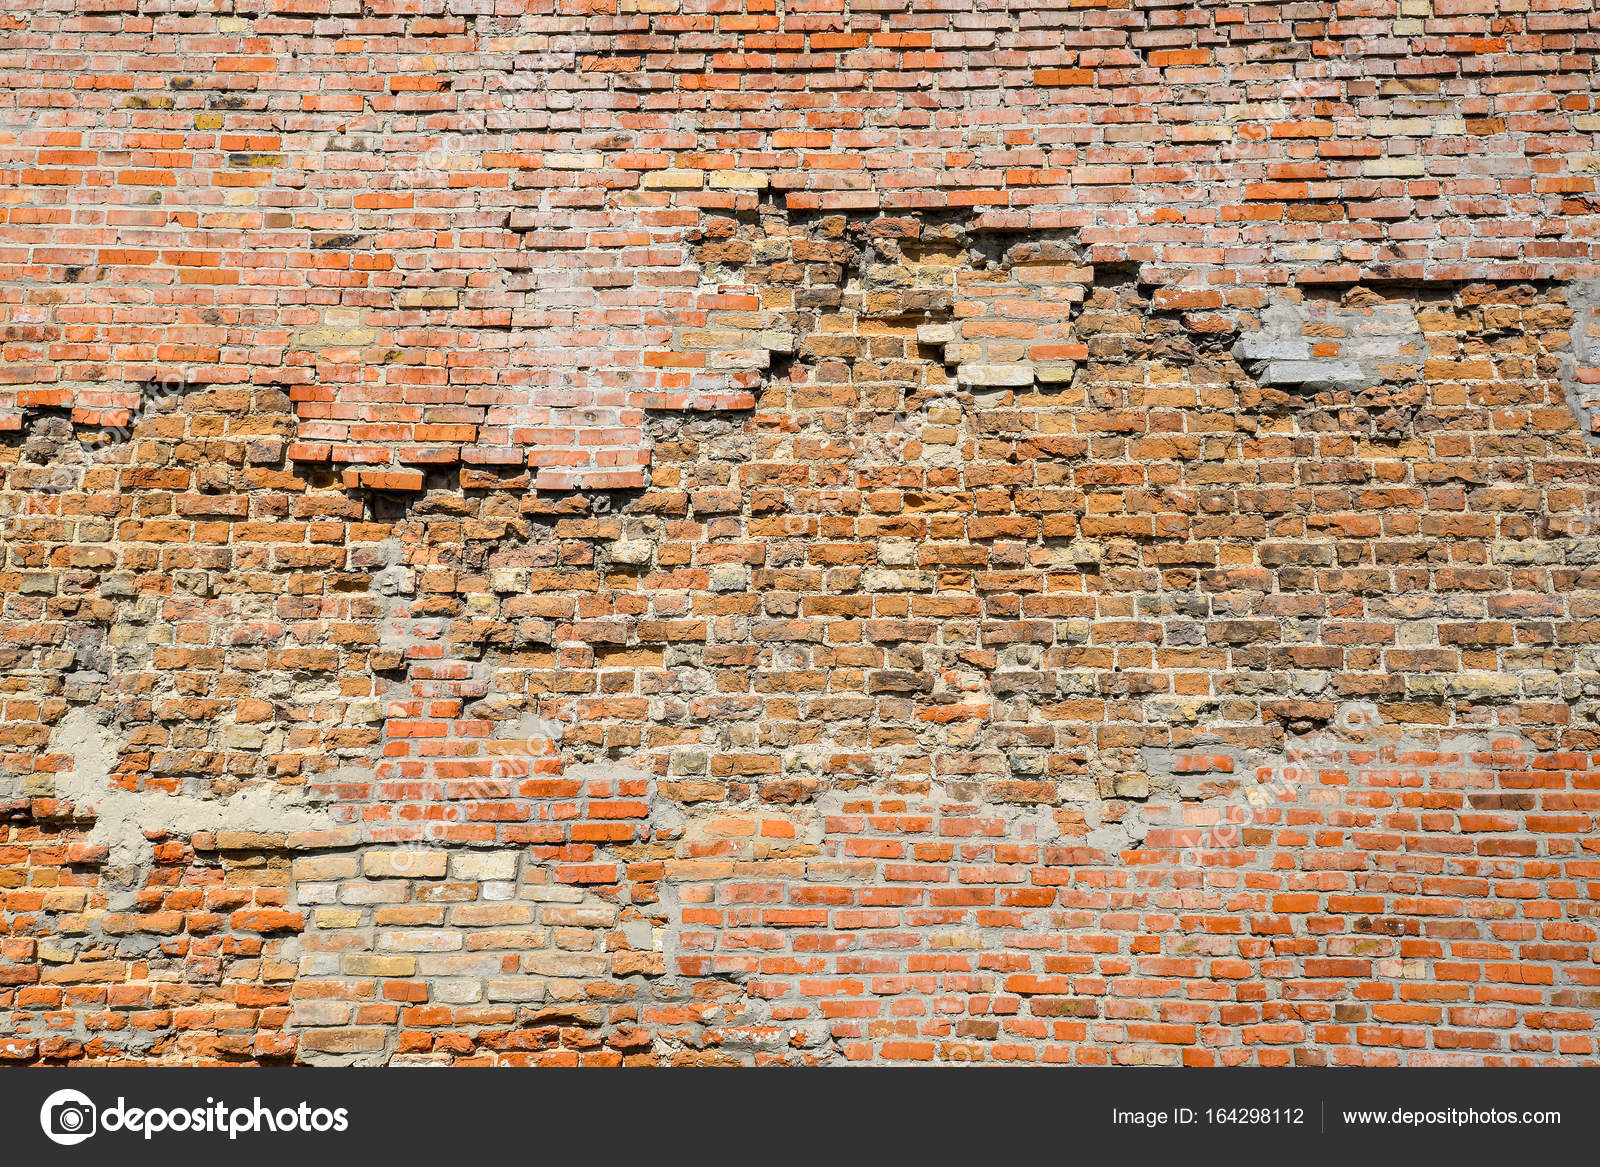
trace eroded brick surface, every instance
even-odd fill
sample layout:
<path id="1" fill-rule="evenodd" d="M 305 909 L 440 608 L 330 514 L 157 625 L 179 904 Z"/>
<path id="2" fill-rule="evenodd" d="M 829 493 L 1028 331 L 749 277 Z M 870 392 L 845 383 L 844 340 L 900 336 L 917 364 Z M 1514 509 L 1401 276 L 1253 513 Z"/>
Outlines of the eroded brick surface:
<path id="1" fill-rule="evenodd" d="M 128 3 L 7 12 L 0 110 L 0 472 L 0 1058 L 20 1063 L 698 1064 L 803 1062 L 1352 1063 L 1595 1062 L 1600 979 L 1595 928 L 1600 497 L 1588 393 L 1594 350 L 1592 6 L 1439 5 L 821 6 L 282 4 L 245 12 Z"/>

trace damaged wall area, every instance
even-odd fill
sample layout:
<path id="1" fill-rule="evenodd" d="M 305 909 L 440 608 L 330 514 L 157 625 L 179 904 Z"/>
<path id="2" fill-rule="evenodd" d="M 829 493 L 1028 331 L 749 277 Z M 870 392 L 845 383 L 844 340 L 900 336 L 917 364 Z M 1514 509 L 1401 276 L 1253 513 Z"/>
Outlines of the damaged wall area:
<path id="1" fill-rule="evenodd" d="M 1424 338 L 1414 310 L 1408 303 L 1388 301 L 1369 293 L 1350 305 L 1333 305 L 1322 299 L 1292 299 L 1287 295 L 1275 296 L 1260 314 L 1258 329 L 1240 339 L 1233 352 L 1262 384 L 1291 387 L 1299 392 L 1338 391 L 1360 392 L 1386 382 L 1413 382 L 1419 377 L 1426 349 Z"/>
<path id="2" fill-rule="evenodd" d="M 933 12 L 892 5 L 809 12 L 680 5 L 595 14 L 407 0 L 385 15 L 317 11 L 13 16 L 0 93 L 0 382 L 0 1059 L 27 1064 L 695 1065 L 800 1063 L 1521 1064 L 1594 1061 L 1600 485 L 1592 439 L 1592 12 L 1349 14 L 1313 2 L 1266 21 L 1210 5 Z M 90 55 L 128 19 L 176 46 L 92 103 L 32 83 L 35 37 Z"/>
<path id="3" fill-rule="evenodd" d="M 607 497 L 439 487 L 414 500 L 362 494 L 262 457 L 261 436 L 293 421 L 282 396 L 203 392 L 139 426 L 118 456 L 55 494 L 30 488 L 49 467 L 8 446 L 7 622 L 6 1052 L 16 1060 L 564 1064 L 878 1061 L 1439 1062 L 1592 1058 L 1586 839 L 1593 829 L 1592 461 L 1562 397 L 1560 369 L 1573 318 L 1562 289 L 1482 283 L 1400 301 L 1427 342 L 1409 428 L 1384 427 L 1368 391 L 1268 392 L 1232 354 L 1237 335 L 1159 309 L 1131 271 L 1064 280 L 1047 343 L 1082 347 L 1071 379 L 963 383 L 953 344 L 1024 345 L 1039 319 L 984 337 L 1038 250 L 1016 236 L 986 251 L 946 224 L 896 226 L 895 265 L 851 260 L 876 227 L 870 216 L 802 223 L 799 238 L 836 230 L 852 263 L 772 283 L 774 300 L 818 298 L 749 415 L 658 418 L 651 490 Z M 1337 717 L 1352 700 L 1422 740 L 1515 728 L 1518 751 L 1490 751 L 1457 818 L 1413 826 L 1401 803 L 1353 833 L 1307 831 L 1321 795 L 1282 811 L 1243 797 L 1242 780 L 1323 729 L 1363 768 L 1372 731 Z M 1501 934 L 1472 908 L 1501 880 L 1541 912 Z M 1244 804 L 1253 818 L 1236 832 L 1190 837 Z M 1237 918 L 1224 876 L 1262 896 Z M 1422 780 L 1452 798 L 1454 772 L 1429 764 Z"/>

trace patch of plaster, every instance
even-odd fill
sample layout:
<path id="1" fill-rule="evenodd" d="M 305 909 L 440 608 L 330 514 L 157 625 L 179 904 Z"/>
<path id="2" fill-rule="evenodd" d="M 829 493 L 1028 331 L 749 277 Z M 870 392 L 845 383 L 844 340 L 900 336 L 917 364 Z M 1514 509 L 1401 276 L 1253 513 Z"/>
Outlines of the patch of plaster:
<path id="1" fill-rule="evenodd" d="M 1415 380 L 1428 350 L 1413 307 L 1407 302 L 1386 300 L 1363 290 L 1348 296 L 1342 305 L 1278 292 L 1259 316 L 1259 329 L 1243 334 L 1233 348 L 1234 356 L 1260 384 L 1310 393 L 1341 390 L 1356 392 L 1381 384 Z"/>
<path id="2" fill-rule="evenodd" d="M 1567 285 L 1567 299 L 1574 315 L 1570 336 L 1570 346 L 1560 357 L 1560 376 L 1566 400 L 1578 422 L 1578 428 L 1588 442 L 1600 442 L 1600 280 L 1575 280 Z"/>
<path id="3" fill-rule="evenodd" d="M 184 837 L 202 831 L 281 835 L 332 828 L 332 819 L 323 811 L 305 804 L 302 792 L 276 786 L 259 786 L 240 790 L 224 800 L 155 791 L 128 791 L 115 788 L 109 781 L 120 755 L 117 737 L 89 708 L 71 710 L 53 729 L 50 751 L 71 756 L 74 768 L 55 775 L 55 797 L 73 804 L 81 812 L 93 814 L 96 820 L 88 841 L 108 848 L 108 864 L 114 868 L 145 868 L 153 859 L 153 847 L 146 832 Z"/>

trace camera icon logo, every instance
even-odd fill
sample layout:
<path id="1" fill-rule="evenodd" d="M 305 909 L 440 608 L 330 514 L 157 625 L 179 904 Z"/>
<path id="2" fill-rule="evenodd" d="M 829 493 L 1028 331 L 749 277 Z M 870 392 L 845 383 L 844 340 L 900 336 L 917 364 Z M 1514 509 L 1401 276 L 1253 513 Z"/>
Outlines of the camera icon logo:
<path id="1" fill-rule="evenodd" d="M 87 1096 L 77 1090 L 63 1089 L 48 1095 L 41 1108 L 40 1115 L 41 1127 L 48 1138 L 58 1145 L 76 1145 L 95 1135 L 97 1127 L 97 1107 Z"/>

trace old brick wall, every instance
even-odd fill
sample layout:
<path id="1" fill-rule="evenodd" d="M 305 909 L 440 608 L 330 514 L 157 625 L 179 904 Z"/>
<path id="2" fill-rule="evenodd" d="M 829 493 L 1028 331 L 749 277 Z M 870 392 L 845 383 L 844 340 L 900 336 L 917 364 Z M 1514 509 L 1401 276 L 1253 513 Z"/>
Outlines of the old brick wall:
<path id="1" fill-rule="evenodd" d="M 918 1062 L 1373 1064 L 1595 1063 L 1600 1000 L 1600 426 L 1600 221 L 1594 0 L 1395 0 L 1288 4 L 681 0 L 7 0 L 0 25 L 0 1058 L 14 1063 L 656 1064 Z"/>

